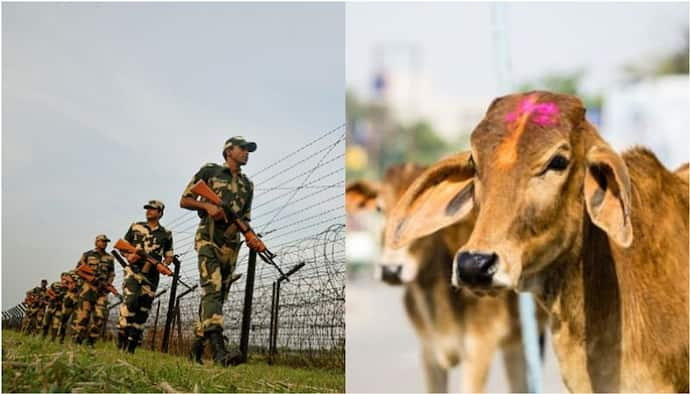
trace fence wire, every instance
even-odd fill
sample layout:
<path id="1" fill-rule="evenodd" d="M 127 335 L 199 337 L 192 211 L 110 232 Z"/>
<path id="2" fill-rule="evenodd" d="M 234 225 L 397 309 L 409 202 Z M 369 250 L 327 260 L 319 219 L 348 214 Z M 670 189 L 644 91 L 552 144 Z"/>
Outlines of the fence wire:
<path id="1" fill-rule="evenodd" d="M 345 124 L 328 131 L 249 176 L 255 186 L 251 225 L 262 237 L 268 248 L 277 255 L 276 260 L 284 272 L 301 263 L 306 265 L 281 284 L 278 323 L 277 347 L 280 352 L 295 354 L 305 357 L 321 357 L 326 353 L 337 360 L 336 364 L 344 365 L 345 337 L 345 232 L 344 197 L 345 171 L 344 166 L 345 138 Z M 257 259 L 249 341 L 252 351 L 268 352 L 272 299 L 272 285 L 280 276 L 274 268 Z M 172 219 L 165 227 L 173 232 L 175 248 L 181 262 L 180 279 L 191 286 L 199 283 L 196 253 L 194 249 L 194 236 L 199 220 L 195 212 L 188 212 Z M 249 250 L 243 247 L 239 256 L 235 272 L 244 275 L 232 285 L 224 307 L 225 329 L 224 334 L 231 344 L 239 343 Z M 198 288 L 179 299 L 179 314 L 175 320 L 171 338 L 170 352 L 186 352 L 192 338 L 201 294 Z M 145 346 L 151 346 L 155 331 L 155 348 L 159 349 L 168 308 L 171 279 L 162 276 L 157 293 L 165 292 L 155 299 L 146 324 Z M 111 296 L 106 331 L 115 336 L 119 314 L 117 306 L 118 300 Z M 22 304 L 3 312 L 3 326 L 18 326 L 23 314 Z M 118 290 L 122 288 L 122 271 L 116 267 L 119 271 L 114 284 Z M 182 284 L 177 289 L 178 296 L 187 290 Z"/>

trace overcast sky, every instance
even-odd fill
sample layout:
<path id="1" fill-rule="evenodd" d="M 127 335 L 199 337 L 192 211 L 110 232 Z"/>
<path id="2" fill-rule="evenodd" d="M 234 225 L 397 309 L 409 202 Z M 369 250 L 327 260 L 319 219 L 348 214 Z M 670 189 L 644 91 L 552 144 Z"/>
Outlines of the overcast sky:
<path id="1" fill-rule="evenodd" d="M 506 3 L 505 8 L 509 54 L 514 83 L 532 80 L 550 72 L 569 72 L 579 69 L 586 70 L 585 90 L 596 91 L 615 82 L 620 75 L 620 66 L 629 62 L 645 62 L 680 46 L 688 25 L 688 3 L 626 3 L 552 3 L 541 2 L 537 3 Z M 346 8 L 347 85 L 360 94 L 369 94 L 371 90 L 371 73 L 375 65 L 372 59 L 372 51 L 375 45 L 418 44 L 421 50 L 418 61 L 426 75 L 432 79 L 434 91 L 447 96 L 495 96 L 497 89 L 496 59 L 490 3 L 348 3 Z"/>
<path id="2" fill-rule="evenodd" d="M 62 271 L 73 267 L 82 252 L 93 247 L 95 234 L 105 233 L 113 240 L 123 236 L 131 222 L 144 219 L 143 204 L 150 199 L 161 199 L 167 206 L 162 225 L 183 213 L 177 206 L 183 188 L 204 162 L 222 162 L 221 146 L 231 135 L 242 135 L 257 142 L 259 147 L 244 170 L 250 174 L 344 122 L 344 4 L 228 3 L 3 3 L 2 28 L 2 121 L 2 310 L 21 302 L 25 291 L 44 278 L 54 282 Z"/>

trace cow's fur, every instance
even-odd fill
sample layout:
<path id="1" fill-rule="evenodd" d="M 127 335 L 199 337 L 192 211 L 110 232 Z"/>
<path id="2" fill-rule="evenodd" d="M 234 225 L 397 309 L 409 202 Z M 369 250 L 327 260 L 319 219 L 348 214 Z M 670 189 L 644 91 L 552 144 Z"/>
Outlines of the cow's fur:
<path id="1" fill-rule="evenodd" d="M 614 152 L 585 118 L 583 105 L 577 97 L 546 92 L 532 92 L 503 97 L 494 101 L 485 117 L 472 134 L 472 155 L 462 154 L 437 164 L 419 177 L 392 212 L 387 228 L 389 245 L 399 246 L 451 224 L 467 220 L 469 211 L 478 211 L 472 236 L 457 253 L 496 253 L 498 268 L 490 287 L 509 287 L 532 291 L 550 314 L 554 345 L 565 384 L 572 391 L 584 392 L 595 391 L 688 391 L 688 191 L 687 165 L 671 173 L 645 148 L 633 148 L 620 155 Z M 559 109 L 555 122 L 521 124 L 520 135 L 514 138 L 506 116 L 529 97 L 535 97 L 538 102 L 556 104 Z M 557 170 L 550 170 L 555 153 L 568 158 L 568 166 Z M 511 151 L 511 161 L 496 156 Z M 459 283 L 459 276 L 453 275 L 453 283 Z"/>
<path id="2" fill-rule="evenodd" d="M 413 241 L 404 251 L 391 258 L 385 251 L 378 265 L 392 263 L 405 265 L 402 276 L 408 276 L 407 271 L 415 273 L 405 281 L 404 303 L 407 314 L 420 340 L 422 351 L 422 360 L 428 392 L 445 392 L 448 388 L 447 376 L 449 369 L 462 363 L 461 389 L 465 392 L 483 392 L 491 361 L 496 351 L 500 349 L 503 353 L 507 373 L 512 391 L 523 392 L 527 390 L 525 379 L 525 364 L 517 305 L 517 293 L 502 291 L 495 297 L 479 297 L 465 290 L 453 289 L 450 283 L 453 253 L 468 239 L 472 229 L 471 222 L 465 222 Z M 423 171 L 423 167 L 408 164 L 390 167 L 381 182 L 361 181 L 350 183 L 347 189 L 347 204 L 349 212 L 376 207 L 385 214 L 387 210 L 396 203 L 412 181 Z M 545 328 L 546 314 L 539 310 L 540 331 Z"/>

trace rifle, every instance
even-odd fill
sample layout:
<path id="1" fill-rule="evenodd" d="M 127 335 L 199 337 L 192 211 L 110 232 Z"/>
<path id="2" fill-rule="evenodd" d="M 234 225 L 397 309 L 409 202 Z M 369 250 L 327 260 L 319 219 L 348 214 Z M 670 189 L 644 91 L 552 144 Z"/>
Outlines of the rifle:
<path id="1" fill-rule="evenodd" d="M 96 285 L 95 273 L 91 267 L 86 264 L 81 264 L 75 272 L 86 281 L 94 285 Z M 111 284 L 104 284 L 106 285 L 101 284 L 100 287 L 106 290 L 116 296 L 120 298 L 120 295 L 116 288 Z"/>
<path id="2" fill-rule="evenodd" d="M 131 244 L 125 240 L 120 239 L 112 246 L 116 249 L 122 252 L 135 253 L 142 257 L 146 260 L 146 264 L 150 264 L 154 265 L 157 271 L 164 275 L 169 276 L 173 275 L 172 271 L 164 264 L 160 261 L 156 260 L 144 251 L 135 247 Z"/>
<path id="3" fill-rule="evenodd" d="M 52 288 L 48 288 L 47 293 L 48 297 L 53 300 L 55 300 L 56 299 L 58 295 L 57 294 Z"/>
<path id="4" fill-rule="evenodd" d="M 126 270 L 131 270 L 130 266 L 123 257 L 119 254 L 117 250 L 113 249 L 111 253 L 122 267 Z M 181 264 L 178 258 L 178 255 L 174 255 L 173 258 L 173 262 L 177 264 Z M 190 288 L 190 286 L 183 281 L 178 277 L 178 282 L 179 282 L 183 285 L 188 288 Z"/>
<path id="5" fill-rule="evenodd" d="M 198 180 L 191 189 L 191 191 L 203 197 L 212 203 L 222 208 L 223 203 L 220 197 L 206 184 L 204 180 Z M 223 209 L 224 219 L 228 223 L 227 211 L 231 215 L 230 219 L 240 230 L 245 236 L 250 232 L 257 234 L 249 225 L 242 220 L 230 209 Z M 273 266 L 280 274 L 282 279 L 289 281 L 289 279 L 273 259 L 276 255 L 269 251 L 267 247 L 265 250 L 257 253 L 262 260 L 266 263 Z"/>

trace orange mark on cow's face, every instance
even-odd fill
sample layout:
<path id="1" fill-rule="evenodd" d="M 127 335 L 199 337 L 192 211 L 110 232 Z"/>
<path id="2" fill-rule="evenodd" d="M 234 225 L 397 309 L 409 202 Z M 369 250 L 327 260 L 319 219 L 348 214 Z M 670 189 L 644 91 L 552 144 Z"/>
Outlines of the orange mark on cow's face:
<path id="1" fill-rule="evenodd" d="M 513 164 L 517 159 L 517 145 L 527 123 L 528 118 L 530 114 L 528 113 L 524 113 L 519 116 L 516 122 L 513 123 L 512 129 L 507 136 L 501 143 L 498 148 L 496 153 L 497 157 L 497 164 L 501 167 L 507 167 Z"/>
<path id="2" fill-rule="evenodd" d="M 513 164 L 517 159 L 517 150 L 520 139 L 530 119 L 535 125 L 543 127 L 556 125 L 559 112 L 559 107 L 553 102 L 537 103 L 538 98 L 538 94 L 532 94 L 521 100 L 515 110 L 506 115 L 505 119 L 509 131 L 504 139 L 499 146 L 496 152 L 497 160 L 497 164 L 501 167 L 507 167 Z"/>

